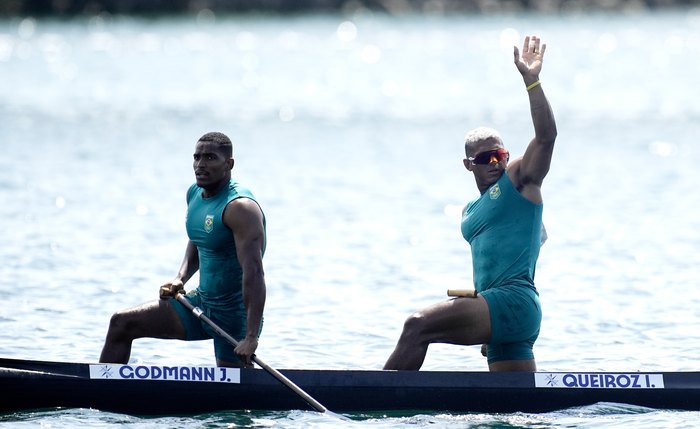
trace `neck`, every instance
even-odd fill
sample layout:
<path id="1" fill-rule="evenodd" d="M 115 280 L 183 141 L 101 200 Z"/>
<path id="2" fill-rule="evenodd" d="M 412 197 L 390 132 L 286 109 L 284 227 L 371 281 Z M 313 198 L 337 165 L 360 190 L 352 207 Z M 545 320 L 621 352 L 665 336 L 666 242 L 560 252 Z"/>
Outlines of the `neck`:
<path id="1" fill-rule="evenodd" d="M 503 170 L 496 179 L 490 182 L 481 181 L 475 177 L 475 180 L 478 188 L 481 194 L 485 192 L 502 177 L 503 174 L 505 174 L 506 170 Z"/>
<path id="2" fill-rule="evenodd" d="M 230 181 L 230 177 L 228 177 L 220 182 L 203 187 L 203 191 L 202 195 L 205 199 L 213 196 L 217 194 L 227 187 L 228 187 Z"/>

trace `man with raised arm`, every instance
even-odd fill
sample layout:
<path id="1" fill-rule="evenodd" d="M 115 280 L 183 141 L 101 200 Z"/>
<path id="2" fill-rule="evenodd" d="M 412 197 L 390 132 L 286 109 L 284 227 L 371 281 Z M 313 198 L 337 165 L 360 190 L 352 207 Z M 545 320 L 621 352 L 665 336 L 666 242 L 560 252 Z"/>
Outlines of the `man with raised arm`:
<path id="1" fill-rule="evenodd" d="M 514 46 L 514 62 L 523 79 L 528 96 L 535 135 L 527 147 L 523 156 L 509 162 L 509 155 L 498 132 L 482 126 L 466 134 L 464 166 L 473 174 L 481 196 L 464 207 L 461 225 L 462 234 L 471 246 L 475 295 L 455 298 L 428 307 L 413 314 L 406 321 L 395 349 L 384 366 L 388 370 L 419 370 L 423 363 L 430 343 L 445 343 L 461 345 L 485 344 L 490 371 L 536 371 L 533 347 L 540 331 L 541 315 L 539 296 L 534 284 L 535 268 L 543 238 L 541 185 L 549 169 L 557 132 L 555 120 L 539 79 L 546 46 L 535 36 L 524 38 L 522 54 Z"/>
<path id="2" fill-rule="evenodd" d="M 128 363 L 133 340 L 144 337 L 187 340 L 187 341 L 213 339 L 217 366 L 252 366 L 251 360 L 258 346 L 258 336 L 261 331 L 266 292 L 262 259 L 266 247 L 265 220 L 263 212 L 250 191 L 232 180 L 231 174 L 234 163 L 232 141 L 223 133 L 213 132 L 204 135 L 197 141 L 193 157 L 193 165 L 196 181 L 188 190 L 186 228 L 189 239 L 182 264 L 175 278 L 160 288 L 160 299 L 115 313 L 111 318 L 100 360 L 104 363 Z M 239 342 L 235 348 L 175 299 L 169 299 L 182 292 L 185 284 L 199 269 L 199 286 L 184 297 L 211 320 Z"/>

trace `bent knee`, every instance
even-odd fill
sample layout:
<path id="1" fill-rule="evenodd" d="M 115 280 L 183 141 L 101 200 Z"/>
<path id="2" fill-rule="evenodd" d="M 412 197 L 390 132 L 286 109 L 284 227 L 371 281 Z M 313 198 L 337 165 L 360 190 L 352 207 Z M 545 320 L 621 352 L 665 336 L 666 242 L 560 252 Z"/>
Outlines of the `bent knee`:
<path id="1" fill-rule="evenodd" d="M 134 324 L 133 319 L 128 313 L 122 312 L 116 312 L 110 318 L 108 335 L 119 337 L 123 336 L 133 328 Z"/>
<path id="2" fill-rule="evenodd" d="M 410 315 L 405 321 L 403 327 L 403 335 L 415 337 L 420 335 L 424 332 L 425 326 L 425 317 L 421 312 L 417 312 Z"/>

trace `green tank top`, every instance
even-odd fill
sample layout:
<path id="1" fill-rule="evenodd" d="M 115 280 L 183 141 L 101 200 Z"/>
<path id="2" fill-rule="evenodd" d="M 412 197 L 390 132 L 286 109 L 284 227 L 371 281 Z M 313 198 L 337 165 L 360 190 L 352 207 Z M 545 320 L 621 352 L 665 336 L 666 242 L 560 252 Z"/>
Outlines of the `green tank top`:
<path id="1" fill-rule="evenodd" d="M 463 237 L 470 243 L 472 251 L 473 273 L 475 287 L 478 292 L 505 285 L 521 285 L 534 288 L 535 268 L 541 244 L 543 205 L 533 203 L 521 195 L 509 179 L 506 172 L 477 199 L 469 203 L 463 213 L 461 227 Z"/>
<path id="2" fill-rule="evenodd" d="M 245 310 L 242 292 L 242 270 L 236 254 L 236 246 L 232 232 L 223 222 L 223 216 L 224 210 L 229 202 L 239 198 L 248 198 L 257 202 L 250 191 L 232 180 L 228 187 L 215 195 L 207 198 L 202 197 L 203 189 L 193 183 L 187 193 L 187 207 L 186 228 L 189 239 L 196 245 L 199 255 L 199 282 L 198 291 L 202 298 L 209 308 L 222 310 L 227 309 Z M 263 254 L 264 254 L 266 238 L 263 244 Z M 263 214 L 263 225 L 265 229 L 265 218 Z"/>

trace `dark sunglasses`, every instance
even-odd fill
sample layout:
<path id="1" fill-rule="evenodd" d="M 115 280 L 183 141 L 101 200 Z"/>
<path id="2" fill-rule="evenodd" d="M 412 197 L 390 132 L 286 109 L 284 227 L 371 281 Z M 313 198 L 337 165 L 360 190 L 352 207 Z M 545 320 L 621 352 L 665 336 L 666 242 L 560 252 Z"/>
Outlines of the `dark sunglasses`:
<path id="1" fill-rule="evenodd" d="M 468 157 L 468 160 L 474 164 L 481 165 L 485 165 L 490 164 L 492 159 L 495 158 L 497 162 L 501 162 L 501 161 L 509 159 L 509 154 L 508 150 L 502 148 L 499 149 L 482 152 L 473 157 Z"/>

